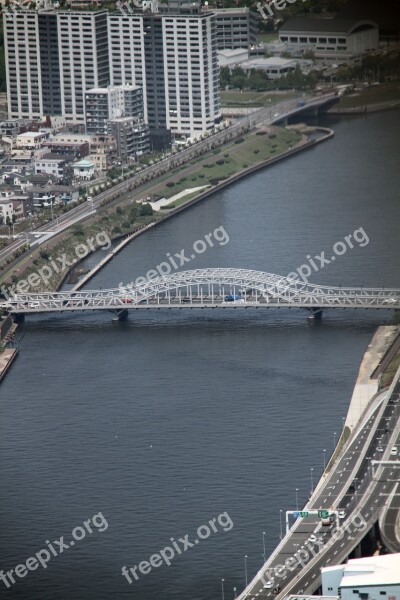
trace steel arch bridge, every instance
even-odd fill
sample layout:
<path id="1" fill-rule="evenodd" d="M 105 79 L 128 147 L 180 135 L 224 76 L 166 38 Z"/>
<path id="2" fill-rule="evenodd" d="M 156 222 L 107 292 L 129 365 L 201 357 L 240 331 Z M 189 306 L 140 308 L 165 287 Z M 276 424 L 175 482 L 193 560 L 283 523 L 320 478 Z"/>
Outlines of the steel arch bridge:
<path id="1" fill-rule="evenodd" d="M 38 313 L 104 310 L 113 311 L 122 318 L 126 315 L 128 310 L 142 310 L 170 308 L 247 308 L 251 307 L 276 308 L 290 308 L 295 307 L 309 310 L 312 315 L 320 317 L 322 309 L 333 308 L 372 309 L 400 309 L 400 289 L 330 287 L 311 284 L 264 272 L 244 269 L 226 268 L 207 268 L 177 272 L 148 280 L 140 278 L 143 282 L 132 283 L 115 289 L 50 292 L 42 293 L 17 294 L 3 302 L 0 306 L 15 315 Z"/>

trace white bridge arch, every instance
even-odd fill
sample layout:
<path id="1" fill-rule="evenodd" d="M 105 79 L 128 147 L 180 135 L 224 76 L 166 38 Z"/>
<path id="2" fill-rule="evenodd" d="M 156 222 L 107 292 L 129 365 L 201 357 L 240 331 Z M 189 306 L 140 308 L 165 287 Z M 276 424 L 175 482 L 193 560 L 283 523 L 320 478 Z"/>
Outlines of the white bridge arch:
<path id="1" fill-rule="evenodd" d="M 264 272 L 244 269 L 226 268 L 207 268 L 185 271 L 181 271 L 149 280 L 143 279 L 143 283 L 134 283 L 114 289 L 52 292 L 29 294 L 17 294 L 2 303 L 1 306 L 13 314 L 21 314 L 72 311 L 109 310 L 123 314 L 129 309 L 181 308 L 295 307 L 307 309 L 313 312 L 319 312 L 324 308 L 400 309 L 400 289 L 320 286 Z"/>

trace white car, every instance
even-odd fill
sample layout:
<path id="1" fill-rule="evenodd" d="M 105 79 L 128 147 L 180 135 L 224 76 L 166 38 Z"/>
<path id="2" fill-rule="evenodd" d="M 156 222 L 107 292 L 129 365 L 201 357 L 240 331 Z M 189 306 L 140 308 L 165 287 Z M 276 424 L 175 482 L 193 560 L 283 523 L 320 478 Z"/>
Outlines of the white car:
<path id="1" fill-rule="evenodd" d="M 377 448 L 377 452 L 384 452 L 384 448 L 382 446 L 378 446 Z"/>
<path id="2" fill-rule="evenodd" d="M 398 452 L 398 451 L 397 447 L 393 447 L 391 450 L 391 455 L 397 456 Z"/>
<path id="3" fill-rule="evenodd" d="M 41 305 L 37 302 L 32 302 L 29 304 L 29 308 L 39 308 L 40 306 Z"/>
<path id="4" fill-rule="evenodd" d="M 269 589 L 271 589 L 273 587 L 273 583 L 270 581 L 268 581 L 268 582 L 264 584 L 264 588 Z"/>
<path id="5" fill-rule="evenodd" d="M 309 537 L 308 541 L 312 542 L 310 543 L 315 543 L 317 540 L 317 536 L 314 534 L 313 534 Z"/>
<path id="6" fill-rule="evenodd" d="M 338 513 L 339 519 L 343 519 L 346 518 L 346 512 L 344 510 L 340 510 Z"/>

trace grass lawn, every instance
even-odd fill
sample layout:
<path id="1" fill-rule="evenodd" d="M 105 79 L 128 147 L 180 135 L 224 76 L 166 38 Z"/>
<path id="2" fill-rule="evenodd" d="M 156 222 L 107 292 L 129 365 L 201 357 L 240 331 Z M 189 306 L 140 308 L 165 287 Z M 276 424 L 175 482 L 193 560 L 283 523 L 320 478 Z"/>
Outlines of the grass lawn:
<path id="1" fill-rule="evenodd" d="M 262 107 L 267 105 L 270 99 L 272 104 L 275 104 L 279 102 L 296 96 L 295 92 L 284 92 L 278 93 L 250 91 L 221 91 L 221 107 Z"/>
<path id="2" fill-rule="evenodd" d="M 153 186 L 152 192 L 168 198 L 188 188 L 206 185 L 212 180 L 219 179 L 224 179 L 235 174 L 244 169 L 274 156 L 297 144 L 301 138 L 300 134 L 280 128 L 274 128 L 274 137 L 271 138 L 268 134 L 262 135 L 251 134 L 238 144 L 232 142 L 224 146 L 218 153 L 214 153 L 203 158 L 203 160 L 173 174 L 169 174 L 168 182 L 173 182 L 174 186 L 166 186 L 165 179 L 155 190 Z M 183 201 L 177 201 L 176 206 Z"/>
<path id="3" fill-rule="evenodd" d="M 353 108 L 366 105 L 377 104 L 384 102 L 400 100 L 400 82 L 393 82 L 393 83 L 377 86 L 372 86 L 357 94 L 353 95 L 344 96 L 339 103 L 338 108 L 341 109 Z"/>

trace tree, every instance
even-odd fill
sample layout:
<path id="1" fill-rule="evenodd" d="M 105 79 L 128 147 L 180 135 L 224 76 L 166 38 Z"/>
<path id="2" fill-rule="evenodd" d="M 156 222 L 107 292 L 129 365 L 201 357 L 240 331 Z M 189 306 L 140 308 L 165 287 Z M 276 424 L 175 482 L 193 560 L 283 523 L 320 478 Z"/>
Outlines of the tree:
<path id="1" fill-rule="evenodd" d="M 154 213 L 153 209 L 149 203 L 146 203 L 142 205 L 140 209 L 140 216 L 152 216 Z"/>

